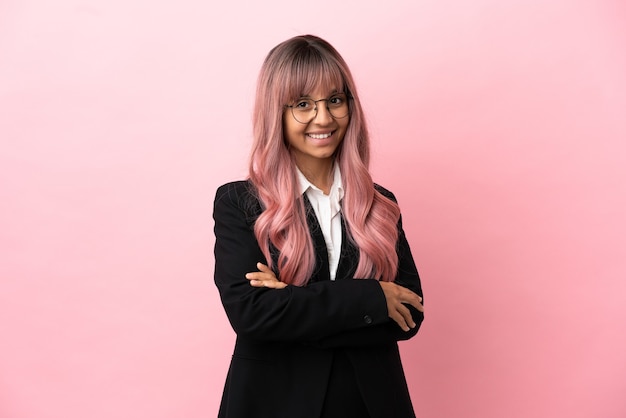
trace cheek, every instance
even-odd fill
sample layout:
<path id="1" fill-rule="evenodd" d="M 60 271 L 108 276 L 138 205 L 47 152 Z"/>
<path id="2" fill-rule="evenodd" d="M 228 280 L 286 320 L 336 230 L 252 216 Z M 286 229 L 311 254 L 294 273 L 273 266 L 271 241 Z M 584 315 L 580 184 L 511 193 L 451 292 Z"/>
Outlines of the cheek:
<path id="1" fill-rule="evenodd" d="M 302 126 L 297 125 L 285 118 L 283 125 L 283 134 L 285 139 L 287 143 L 293 144 L 300 135 L 301 137 L 303 129 Z"/>
<path id="2" fill-rule="evenodd" d="M 338 123 L 342 132 L 342 135 L 346 135 L 345 134 L 348 128 L 350 122 L 349 118 L 347 118 Z"/>
<path id="3" fill-rule="evenodd" d="M 283 114 L 282 121 L 283 131 L 285 135 L 286 136 L 288 132 L 292 129 L 292 125 L 290 122 L 287 111 L 286 110 Z"/>

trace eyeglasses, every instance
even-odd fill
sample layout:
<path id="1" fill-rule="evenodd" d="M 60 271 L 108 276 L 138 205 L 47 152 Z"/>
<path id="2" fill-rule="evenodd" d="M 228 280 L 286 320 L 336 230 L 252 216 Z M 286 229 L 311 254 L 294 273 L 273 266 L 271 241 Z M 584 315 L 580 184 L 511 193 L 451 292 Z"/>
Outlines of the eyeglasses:
<path id="1" fill-rule="evenodd" d="M 349 112 L 348 98 L 345 93 L 336 93 L 325 99 L 314 100 L 307 98 L 300 98 L 293 104 L 284 106 L 291 108 L 293 116 L 299 123 L 307 124 L 313 120 L 317 115 L 317 103 L 324 101 L 326 102 L 326 106 L 331 116 L 335 119 L 340 119 L 348 116 Z"/>

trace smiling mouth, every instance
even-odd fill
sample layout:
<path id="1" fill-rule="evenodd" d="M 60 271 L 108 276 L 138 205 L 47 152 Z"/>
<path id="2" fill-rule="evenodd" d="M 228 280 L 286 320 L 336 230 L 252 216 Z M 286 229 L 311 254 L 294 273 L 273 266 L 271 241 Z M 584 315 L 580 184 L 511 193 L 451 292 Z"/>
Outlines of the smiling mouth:
<path id="1" fill-rule="evenodd" d="M 328 132 L 330 133 L 318 134 L 312 134 L 310 133 L 306 135 L 314 139 L 325 139 L 329 137 L 334 133 L 332 132 Z"/>

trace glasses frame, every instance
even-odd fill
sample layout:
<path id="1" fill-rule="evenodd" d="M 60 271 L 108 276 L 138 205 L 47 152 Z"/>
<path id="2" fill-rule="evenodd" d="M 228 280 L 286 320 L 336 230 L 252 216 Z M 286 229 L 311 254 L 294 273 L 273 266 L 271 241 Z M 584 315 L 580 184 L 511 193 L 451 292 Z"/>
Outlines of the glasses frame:
<path id="1" fill-rule="evenodd" d="M 314 104 L 314 113 L 312 117 L 306 122 L 301 122 L 296 116 L 294 112 L 294 108 L 298 105 L 283 105 L 288 108 L 291 108 L 291 112 L 294 119 L 299 123 L 304 124 L 308 124 L 317 117 L 318 109 L 317 102 L 326 102 L 326 107 L 328 111 L 330 116 L 334 119 L 342 119 L 350 115 L 351 111 L 349 101 L 353 99 L 348 93 L 342 92 L 336 92 L 324 99 L 313 100 L 302 97 L 302 98 L 296 100 L 296 102 L 304 99 L 311 100 Z M 328 101 L 337 95 L 341 95 L 345 96 L 347 107 L 348 105 L 348 111 L 345 116 L 338 117 L 334 116 L 328 105 Z"/>

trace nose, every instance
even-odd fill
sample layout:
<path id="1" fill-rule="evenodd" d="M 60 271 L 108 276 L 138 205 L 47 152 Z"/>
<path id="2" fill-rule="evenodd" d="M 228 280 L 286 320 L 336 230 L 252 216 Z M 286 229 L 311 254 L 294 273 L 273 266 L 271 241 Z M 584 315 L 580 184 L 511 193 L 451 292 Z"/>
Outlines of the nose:
<path id="1" fill-rule="evenodd" d="M 321 100 L 316 102 L 316 107 L 317 111 L 315 116 L 314 121 L 319 124 L 326 124 L 331 123 L 334 119 L 330 113 L 326 100 Z"/>

